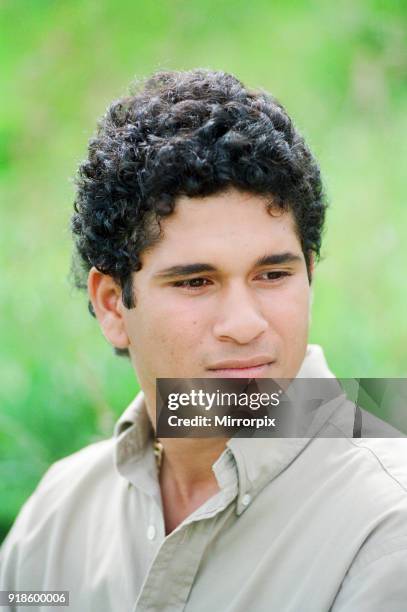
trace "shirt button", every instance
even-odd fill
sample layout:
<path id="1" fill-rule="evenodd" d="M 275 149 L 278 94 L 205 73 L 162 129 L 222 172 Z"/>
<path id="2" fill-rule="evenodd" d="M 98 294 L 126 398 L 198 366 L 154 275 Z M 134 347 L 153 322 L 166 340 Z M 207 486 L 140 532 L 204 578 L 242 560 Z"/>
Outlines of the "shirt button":
<path id="1" fill-rule="evenodd" d="M 250 504 L 252 499 L 250 494 L 245 494 L 242 498 L 242 505 L 246 507 Z"/>
<path id="2" fill-rule="evenodd" d="M 156 535 L 156 530 L 154 526 L 155 525 L 149 525 L 148 529 L 147 530 L 147 538 L 150 540 L 154 540 L 154 539 Z"/>

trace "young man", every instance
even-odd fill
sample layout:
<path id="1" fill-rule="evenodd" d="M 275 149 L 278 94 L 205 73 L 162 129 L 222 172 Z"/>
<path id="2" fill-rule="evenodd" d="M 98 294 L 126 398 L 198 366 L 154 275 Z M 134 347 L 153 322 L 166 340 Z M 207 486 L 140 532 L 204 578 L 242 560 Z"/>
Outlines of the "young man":
<path id="1" fill-rule="evenodd" d="M 283 378 L 332 376 L 318 347 L 307 347 L 312 274 L 320 248 L 325 206 L 318 166 L 282 106 L 268 94 L 249 91 L 237 79 L 224 73 L 196 70 L 154 75 L 140 91 L 111 105 L 90 145 L 88 158 L 80 168 L 73 226 L 77 249 L 76 284 L 88 288 L 91 310 L 115 351 L 129 355 L 142 391 L 118 422 L 113 439 L 94 444 L 52 466 L 22 511 L 3 548 L 1 560 L 1 588 L 9 590 L 70 590 L 70 608 L 76 611 L 219 611 L 362 612 L 401 611 L 407 608 L 407 481 L 404 440 L 353 440 L 354 408 L 343 396 L 330 405 L 321 420 L 324 438 L 168 438 L 155 442 L 156 378 Z"/>

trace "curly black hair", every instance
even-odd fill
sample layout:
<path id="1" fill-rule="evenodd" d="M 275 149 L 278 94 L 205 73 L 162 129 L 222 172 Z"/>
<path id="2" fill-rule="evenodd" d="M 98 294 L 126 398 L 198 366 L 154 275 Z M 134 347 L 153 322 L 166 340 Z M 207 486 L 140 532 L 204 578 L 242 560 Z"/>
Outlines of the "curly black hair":
<path id="1" fill-rule="evenodd" d="M 319 258 L 326 205 L 318 164 L 282 105 L 267 92 L 249 90 L 235 77 L 224 72 L 196 69 L 190 71 L 158 72 L 140 85 L 134 87 L 130 95 L 113 102 L 99 123 L 96 135 L 89 142 L 87 159 L 80 164 L 76 181 L 77 191 L 71 225 L 75 243 L 72 265 L 74 283 L 79 288 L 86 288 L 87 276 L 92 266 L 113 277 L 122 289 L 123 303 L 128 309 L 136 306 L 132 285 L 132 273 L 140 269 L 142 252 L 160 239 L 160 219 L 172 213 L 178 196 L 207 196 L 234 187 L 243 191 L 272 196 L 272 204 L 293 212 L 310 279 L 310 253 Z M 127 350 L 116 349 L 116 354 L 128 354 Z M 90 301 L 89 310 L 94 315 Z"/>

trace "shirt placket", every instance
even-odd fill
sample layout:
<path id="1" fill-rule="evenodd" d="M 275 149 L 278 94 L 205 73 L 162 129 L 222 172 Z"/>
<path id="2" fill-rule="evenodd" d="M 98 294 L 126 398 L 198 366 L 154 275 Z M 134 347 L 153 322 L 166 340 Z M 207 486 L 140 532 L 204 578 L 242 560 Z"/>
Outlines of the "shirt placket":
<path id="1" fill-rule="evenodd" d="M 233 492 L 229 491 L 215 508 L 211 507 L 206 511 L 202 508 L 188 518 L 175 530 L 162 540 L 145 579 L 135 606 L 132 612 L 150 612 L 154 611 L 167 612 L 178 612 L 185 609 L 186 603 L 201 561 L 207 546 L 211 540 L 211 536 L 217 515 L 223 511 L 230 504 L 234 497 Z M 159 535 L 155 525 L 151 522 L 147 528 L 146 538 L 152 543 Z"/>

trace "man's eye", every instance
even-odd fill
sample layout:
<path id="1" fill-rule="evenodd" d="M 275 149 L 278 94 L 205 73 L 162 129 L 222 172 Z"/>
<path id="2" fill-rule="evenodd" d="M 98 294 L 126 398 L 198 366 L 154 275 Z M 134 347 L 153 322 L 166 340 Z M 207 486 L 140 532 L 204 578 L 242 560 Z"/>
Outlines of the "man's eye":
<path id="1" fill-rule="evenodd" d="M 173 286 L 178 287 L 194 289 L 198 289 L 203 287 L 210 283 L 209 282 L 208 280 L 204 278 L 195 278 L 186 280 L 179 281 L 173 282 Z"/>
<path id="2" fill-rule="evenodd" d="M 290 276 L 290 273 L 286 271 L 269 271 L 261 274 L 260 277 L 262 277 L 262 280 L 270 280 L 268 281 L 278 280 L 285 277 Z"/>

